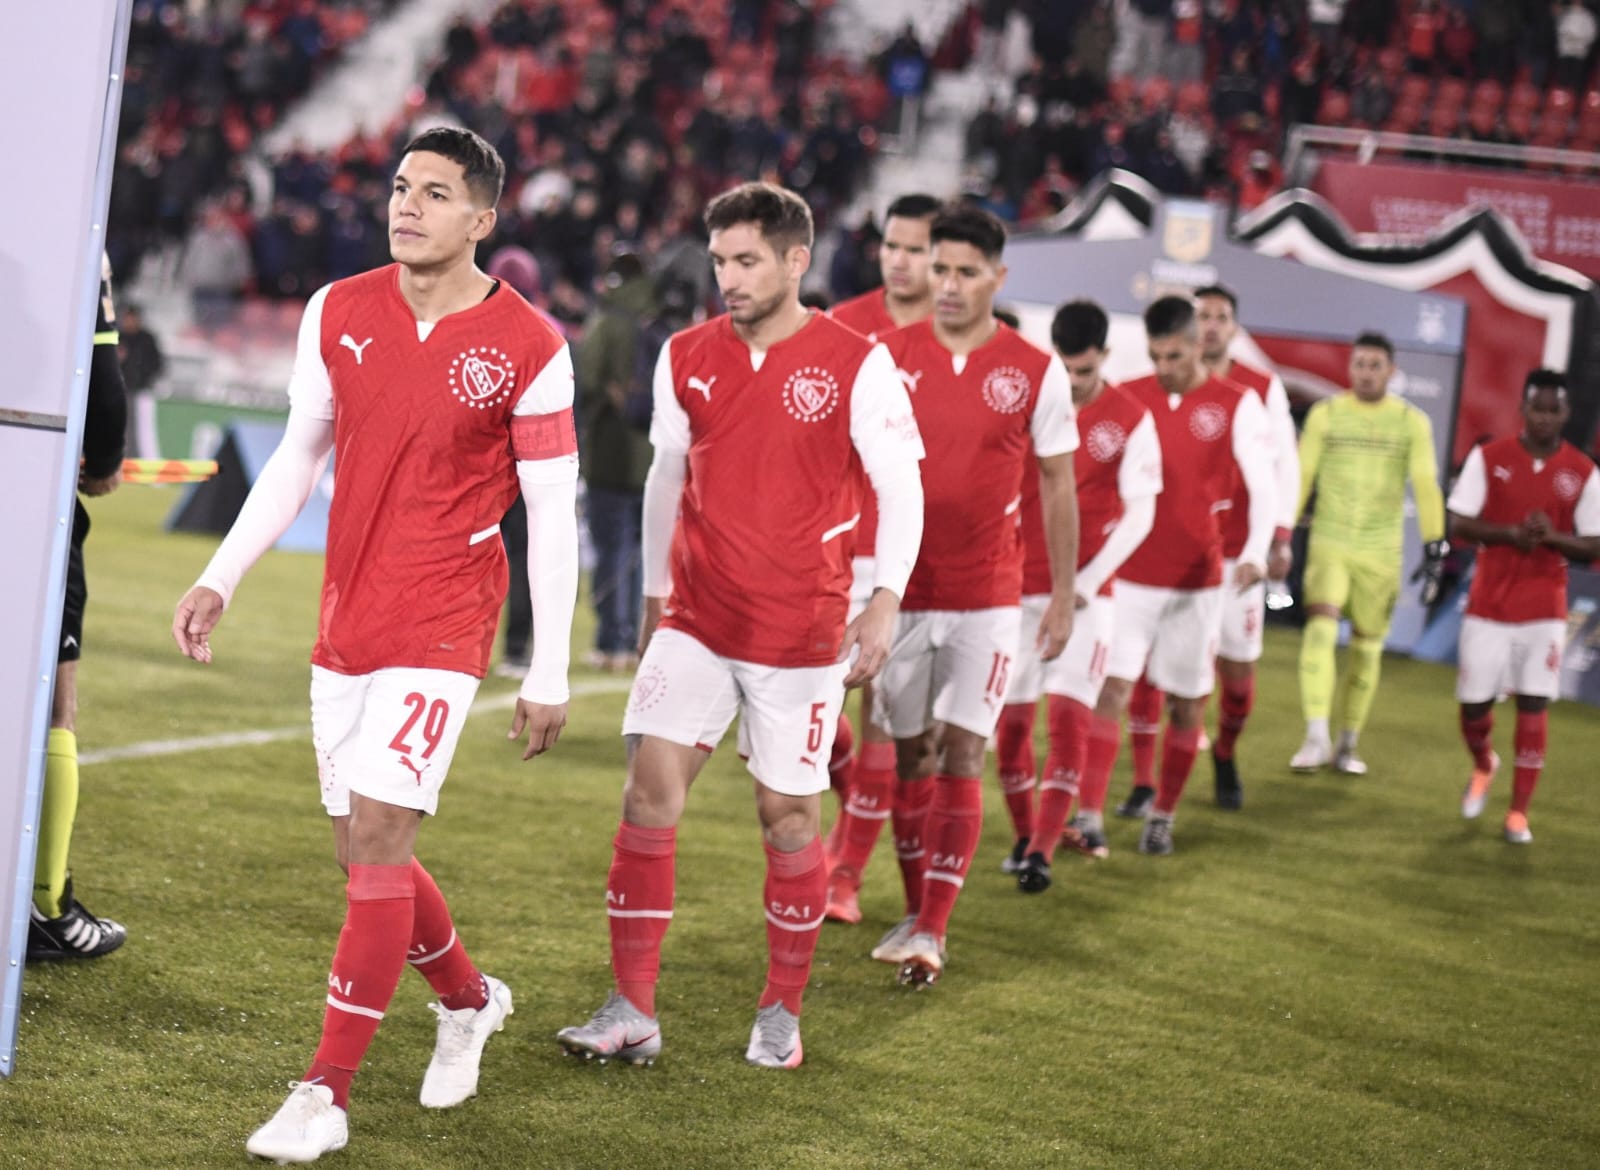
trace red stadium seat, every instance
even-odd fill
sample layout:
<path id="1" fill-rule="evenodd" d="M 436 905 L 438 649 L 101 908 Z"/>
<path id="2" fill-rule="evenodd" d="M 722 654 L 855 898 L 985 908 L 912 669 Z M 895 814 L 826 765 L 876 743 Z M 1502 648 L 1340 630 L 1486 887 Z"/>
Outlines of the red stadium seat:
<path id="1" fill-rule="evenodd" d="M 1393 109 L 1384 130 L 1397 133 L 1415 133 L 1422 123 L 1423 111 L 1421 104 L 1400 101 Z"/>
<path id="2" fill-rule="evenodd" d="M 1486 139 L 1492 134 L 1497 124 L 1498 115 L 1491 107 L 1474 104 L 1469 109 L 1467 119 L 1468 125 L 1475 136 Z"/>
<path id="3" fill-rule="evenodd" d="M 1108 84 L 1108 95 L 1111 102 L 1115 105 L 1120 107 L 1135 97 L 1137 83 L 1135 79 L 1126 76 L 1116 78 L 1112 78 Z"/>
<path id="4" fill-rule="evenodd" d="M 1521 142 L 1528 142 L 1534 137 L 1536 130 L 1534 115 L 1526 108 L 1513 107 L 1507 110 L 1505 117 L 1506 125 L 1509 132 L 1514 138 Z"/>
<path id="5" fill-rule="evenodd" d="M 1174 95 L 1174 87 L 1171 81 L 1163 77 L 1156 76 L 1146 80 L 1140 90 L 1140 100 L 1145 112 L 1153 112 L 1171 105 Z"/>
<path id="6" fill-rule="evenodd" d="M 1505 103 L 1505 89 L 1499 82 L 1491 79 L 1487 79 L 1477 83 L 1471 93 L 1471 104 L 1474 109 L 1483 108 L 1498 112 Z"/>
<path id="7" fill-rule="evenodd" d="M 1436 104 L 1431 113 L 1428 124 L 1428 133 L 1435 137 L 1446 138 L 1453 137 L 1460 125 L 1461 113 L 1459 106 L 1449 106 Z"/>
<path id="8" fill-rule="evenodd" d="M 1177 95 L 1177 108 L 1179 112 L 1191 115 L 1203 114 L 1209 109 L 1210 89 L 1204 81 L 1191 81 L 1183 83 L 1179 88 Z"/>
<path id="9" fill-rule="evenodd" d="M 1526 81 L 1518 81 L 1511 89 L 1508 100 L 1508 108 L 1516 110 L 1537 111 L 1544 102 L 1544 91 Z"/>
<path id="10" fill-rule="evenodd" d="M 1378 53 L 1377 59 L 1380 72 L 1386 77 L 1392 79 L 1399 75 L 1405 64 L 1405 52 L 1397 46 L 1387 46 Z"/>
<path id="11" fill-rule="evenodd" d="M 1567 118 L 1571 117 L 1576 107 L 1576 98 L 1572 90 L 1557 87 L 1549 90 L 1546 96 L 1544 104 L 1544 112 L 1547 118 L 1552 114 L 1560 117 Z"/>
<path id="12" fill-rule="evenodd" d="M 1349 96 L 1341 90 L 1331 89 L 1323 91 L 1316 117 L 1317 124 L 1337 127 L 1348 125 L 1350 121 L 1351 107 Z"/>
<path id="13" fill-rule="evenodd" d="M 1434 95 L 1435 105 L 1449 106 L 1459 109 L 1465 105 L 1468 94 L 1467 83 L 1459 78 L 1447 77 L 1439 82 Z"/>
<path id="14" fill-rule="evenodd" d="M 1422 105 L 1426 104 L 1431 93 L 1432 85 L 1430 79 L 1416 74 L 1407 74 L 1398 85 L 1397 104 L 1411 104 Z"/>

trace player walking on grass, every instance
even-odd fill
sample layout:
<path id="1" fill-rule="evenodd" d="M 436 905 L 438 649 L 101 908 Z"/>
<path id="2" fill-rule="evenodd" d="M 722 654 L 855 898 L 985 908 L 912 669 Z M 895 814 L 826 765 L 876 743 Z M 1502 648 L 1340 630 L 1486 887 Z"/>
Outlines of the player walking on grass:
<path id="1" fill-rule="evenodd" d="M 892 819 L 906 893 L 906 916 L 872 951 L 873 958 L 898 965 L 902 982 L 933 983 L 943 971 L 947 925 L 981 834 L 981 784 L 987 739 L 998 721 L 1022 627 L 1023 551 L 1015 517 L 1025 476 L 1038 476 L 1052 584 L 1048 602 L 1031 632 L 1045 661 L 1056 659 L 1066 645 L 1074 618 L 1077 521 L 1072 454 L 1078 444 L 1067 374 L 1058 359 L 994 318 L 993 301 L 1005 278 L 1003 224 L 984 210 L 960 208 L 943 212 L 933 221 L 931 270 L 936 302 L 934 317 L 891 334 L 887 343 L 905 382 L 916 387 L 911 399 L 928 451 L 924 540 L 879 689 L 877 715 L 896 741 L 899 787 Z"/>
<path id="2" fill-rule="evenodd" d="M 1494 703 L 1501 694 L 1514 694 L 1517 709 L 1513 790 L 1503 832 L 1508 843 L 1525 844 L 1533 841 L 1526 814 L 1544 763 L 1549 702 L 1557 697 L 1567 612 L 1567 557 L 1587 562 L 1600 558 L 1600 477 L 1592 461 L 1560 436 L 1571 414 L 1565 377 L 1543 368 L 1529 373 L 1523 391 L 1521 435 L 1486 443 L 1469 454 L 1447 504 L 1453 537 L 1480 545 L 1460 636 L 1458 691 L 1461 733 L 1473 760 L 1473 771 L 1461 801 L 1464 818 L 1480 817 L 1500 762 L 1492 747 Z"/>
<path id="3" fill-rule="evenodd" d="M 1136 787 L 1123 807 L 1147 810 L 1139 851 L 1160 856 L 1172 852 L 1172 821 L 1198 752 L 1206 698 L 1213 687 L 1215 655 L 1226 592 L 1247 592 L 1262 580 L 1274 523 L 1274 498 L 1265 409 L 1259 396 L 1217 376 L 1203 365 L 1195 304 L 1186 297 L 1167 296 L 1150 303 L 1143 316 L 1155 375 L 1125 383 L 1122 388 L 1152 414 L 1160 441 L 1163 485 L 1151 534 L 1121 569 L 1115 589 L 1115 631 L 1107 672 L 1091 725 L 1083 782 L 1085 808 L 1093 809 L 1107 787 L 1119 745 L 1119 724 L 1135 682 L 1142 674 L 1169 697 L 1170 712 L 1157 789 Z M 1222 516 L 1240 480 L 1249 494 L 1248 535 L 1231 577 L 1224 578 Z"/>
<path id="4" fill-rule="evenodd" d="M 1021 636 L 997 733 L 999 773 L 1017 844 L 1008 860 L 1023 892 L 1041 892 L 1050 886 L 1054 851 L 1063 843 L 1092 856 L 1108 856 L 1102 817 L 1103 789 L 1069 829 L 1065 820 L 1080 789 L 1092 715 L 1104 678 L 1113 636 L 1113 583 L 1117 571 L 1151 531 L 1161 485 L 1161 454 L 1154 421 L 1146 408 L 1102 378 L 1109 321 L 1102 307 L 1088 300 L 1062 305 L 1052 321 L 1051 340 L 1069 378 L 1081 446 L 1074 459 L 1079 538 L 1075 621 L 1064 652 L 1052 662 L 1042 662 L 1034 635 L 1049 600 L 1051 581 L 1046 535 L 1036 478 L 1026 475 L 1020 512 L 1025 553 Z M 1039 694 L 1048 698 L 1049 749 L 1035 808 L 1033 727 Z"/>
<path id="5" fill-rule="evenodd" d="M 854 924 L 861 919 L 858 897 L 863 872 L 885 821 L 890 818 L 895 789 L 893 738 L 872 720 L 874 683 L 861 684 L 862 732 L 856 754 L 839 792 L 841 811 L 825 843 L 828 867 L 827 918 Z M 829 314 L 874 342 L 901 326 L 926 319 L 933 311 L 933 293 L 929 278 L 929 226 L 942 205 L 930 195 L 910 194 L 897 198 L 888 208 L 880 254 L 882 287 L 835 306 Z M 878 525 L 875 501 L 869 491 L 862 502 L 861 521 L 854 534 L 853 581 L 850 618 L 864 610 L 876 585 L 876 570 L 872 554 Z M 847 753 L 848 720 L 842 716 L 834 750 L 837 757 Z"/>
<path id="6" fill-rule="evenodd" d="M 818 825 L 831 743 L 845 687 L 872 678 L 884 661 L 922 533 L 921 444 L 912 410 L 887 352 L 851 330 L 800 305 L 799 284 L 809 264 L 813 233 L 810 211 L 796 194 L 769 184 L 749 182 L 713 199 L 704 215 L 714 272 L 728 313 L 670 338 L 657 365 L 651 438 L 655 455 L 646 485 L 644 537 L 645 645 L 622 728 L 629 741 L 628 774 L 606 891 L 615 990 L 587 1023 L 560 1030 L 558 1041 L 570 1054 L 650 1063 L 662 1047 L 655 998 L 662 944 L 674 911 L 676 829 L 692 784 L 734 718 L 740 714 L 739 750 L 753 776 L 766 856 L 764 905 L 769 964 L 745 1058 L 757 1066 L 793 1069 L 803 1060 L 798 1017 L 825 906 L 826 877 Z M 861 615 L 846 624 L 851 576 L 847 536 L 860 518 L 860 469 L 864 468 L 882 518 L 875 540 L 876 588 Z"/>
<path id="7" fill-rule="evenodd" d="M 1357 753 L 1357 742 L 1375 697 L 1384 643 L 1400 588 L 1405 488 L 1410 481 L 1426 557 L 1420 570 L 1425 603 L 1437 595 L 1439 571 L 1446 552 L 1443 498 L 1436 479 L 1436 459 L 1430 422 L 1422 411 L 1387 392 L 1395 368 L 1393 344 L 1381 333 L 1364 333 L 1354 341 L 1350 362 L 1351 391 L 1318 402 L 1307 415 L 1300 442 L 1301 482 L 1296 515 L 1302 514 L 1313 489 L 1318 494 L 1302 588 L 1307 615 L 1299 662 L 1301 703 L 1307 726 L 1305 740 L 1290 761 L 1294 771 L 1315 771 L 1331 762 L 1337 772 L 1362 776 L 1368 769 Z M 1342 707 L 1343 728 L 1337 745 L 1330 740 L 1330 722 L 1335 681 L 1335 650 L 1341 613 L 1352 625 Z"/>
<path id="8" fill-rule="evenodd" d="M 286 433 L 209 566 L 178 606 L 172 632 L 185 655 L 209 663 L 210 636 L 244 573 L 290 525 L 334 452 L 339 484 L 330 509 L 319 634 L 312 656 L 312 725 L 324 806 L 333 819 L 336 857 L 348 875 L 346 919 L 333 958 L 321 1041 L 307 1072 L 277 1114 L 251 1136 L 245 1148 L 256 1156 L 304 1163 L 347 1144 L 350 1083 L 409 962 L 439 995 L 437 1044 L 420 1091 L 421 1104 L 442 1109 L 475 1094 L 482 1049 L 513 1009 L 506 984 L 477 970 L 457 936 L 446 901 L 413 852 L 422 817 L 433 813 L 472 700 L 487 669 L 508 577 L 498 524 L 519 489 L 527 505 L 535 650 L 511 723 L 511 737 L 529 735 L 524 760 L 553 747 L 566 720 L 568 649 L 577 582 L 576 459 L 571 361 L 562 339 L 514 290 L 486 277 L 473 264 L 475 245 L 492 231 L 505 169 L 491 145 L 465 130 L 428 130 L 406 146 L 388 203 L 392 266 L 331 284 L 312 295 L 300 329 Z"/>

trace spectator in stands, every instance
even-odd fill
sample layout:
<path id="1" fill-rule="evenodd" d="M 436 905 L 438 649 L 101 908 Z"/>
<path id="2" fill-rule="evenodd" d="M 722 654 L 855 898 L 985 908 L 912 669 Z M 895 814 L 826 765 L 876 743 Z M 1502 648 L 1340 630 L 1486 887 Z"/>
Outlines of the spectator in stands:
<path id="1" fill-rule="evenodd" d="M 1132 153 L 1125 147 L 1126 128 L 1119 122 L 1109 121 L 1102 128 L 1103 141 L 1093 154 L 1090 167 L 1091 175 L 1098 176 L 1113 168 L 1129 170 L 1135 169 Z"/>
<path id="2" fill-rule="evenodd" d="M 156 427 L 154 389 L 165 368 L 165 360 L 159 342 L 145 326 L 141 306 L 126 302 L 117 314 L 119 356 L 128 403 L 125 449 L 133 457 L 154 458 L 159 456 L 159 443 Z"/>
<path id="3" fill-rule="evenodd" d="M 1350 95 L 1351 119 L 1358 125 L 1381 128 L 1388 120 L 1393 107 L 1393 95 L 1387 80 L 1375 61 L 1369 61 L 1358 69 L 1356 84 Z"/>
<path id="4" fill-rule="evenodd" d="M 1505 82 L 1509 81 L 1515 67 L 1515 50 L 1522 37 L 1524 18 L 1519 0 L 1475 0 L 1471 12 L 1477 47 L 1477 70 L 1480 75 Z"/>
<path id="5" fill-rule="evenodd" d="M 1595 14 L 1583 0 L 1568 0 L 1556 20 L 1556 58 L 1554 80 L 1556 85 L 1575 90 L 1582 88 L 1589 69 L 1590 55 L 1597 37 L 1597 24 Z"/>
<path id="6" fill-rule="evenodd" d="M 1312 50 L 1300 54 L 1295 60 L 1280 90 L 1280 116 L 1285 130 L 1296 124 L 1316 124 L 1323 86 L 1318 71 L 1319 52 Z"/>
<path id="7" fill-rule="evenodd" d="M 1408 67 L 1414 72 L 1427 74 L 1432 73 L 1438 53 L 1439 40 L 1445 24 L 1444 14 L 1438 9 L 1437 0 L 1416 0 L 1407 22 L 1406 43 Z"/>
<path id="8" fill-rule="evenodd" d="M 204 326 L 224 325 L 232 319 L 238 299 L 253 278 L 253 268 L 247 244 L 242 235 L 220 206 L 213 205 L 206 210 L 201 226 L 191 236 L 182 262 L 181 278 L 191 291 L 195 320 Z"/>
<path id="9" fill-rule="evenodd" d="M 999 74 L 1004 66 L 1005 33 L 1011 12 L 1016 6 L 1016 0 L 978 0 L 978 28 L 975 60 L 979 70 L 983 75 L 992 76 Z"/>
<path id="10" fill-rule="evenodd" d="M 1529 80 L 1534 86 L 1542 88 L 1550 78 L 1557 52 L 1557 21 L 1563 10 L 1560 1 L 1550 3 L 1532 2 L 1527 4 L 1523 36 L 1519 52 Z"/>
<path id="11" fill-rule="evenodd" d="M 1153 144 L 1136 162 L 1136 171 L 1159 190 L 1170 195 L 1186 195 L 1192 193 L 1192 179 L 1174 149 L 1172 137 L 1168 129 L 1162 127 L 1156 131 Z"/>
<path id="12" fill-rule="evenodd" d="M 1476 54 L 1476 35 L 1466 13 L 1461 7 L 1453 5 L 1446 10 L 1444 27 L 1440 34 L 1438 59 L 1447 75 L 1459 78 L 1468 78 L 1472 76 Z"/>
<path id="13" fill-rule="evenodd" d="M 1324 56 L 1331 52 L 1339 37 L 1340 26 L 1345 14 L 1346 0 L 1308 0 L 1308 17 L 1312 35 Z"/>
<path id="14" fill-rule="evenodd" d="M 1110 64 L 1117 36 L 1116 25 L 1113 17 L 1111 0 L 1096 0 L 1079 23 L 1072 45 L 1071 57 L 1081 68 L 1084 75 L 1092 81 L 1099 92 L 1104 92 L 1110 77 Z"/>
<path id="15" fill-rule="evenodd" d="M 1141 78 L 1158 75 L 1166 59 L 1168 28 L 1172 16 L 1173 0 L 1127 0 L 1126 4 L 1118 6 L 1116 47 L 1111 65 L 1111 75 L 1115 77 L 1136 76 Z"/>
<path id="16" fill-rule="evenodd" d="M 897 104 L 896 122 L 902 137 L 914 139 L 922 102 L 929 84 L 931 67 L 929 57 L 918 39 L 914 25 L 909 20 L 899 35 L 878 58 L 878 68 Z"/>
<path id="17" fill-rule="evenodd" d="M 1396 6 L 1393 0 L 1347 0 L 1345 29 L 1355 44 L 1377 48 L 1384 45 L 1389 39 L 1394 23 Z"/>
<path id="18" fill-rule="evenodd" d="M 1265 201 L 1281 187 L 1281 176 L 1278 166 L 1271 154 L 1263 150 L 1256 150 L 1251 153 L 1239 184 L 1237 207 L 1240 212 L 1252 210 Z"/>
<path id="19" fill-rule="evenodd" d="M 1172 27 L 1164 74 L 1175 83 L 1199 80 L 1203 75 L 1205 63 L 1205 52 L 1203 40 L 1204 22 L 1201 0 L 1174 0 L 1172 8 Z"/>
<path id="20" fill-rule="evenodd" d="M 1252 65 L 1250 48 L 1242 44 L 1233 48 L 1227 68 L 1218 74 L 1212 84 L 1212 110 L 1220 125 L 1228 126 L 1247 114 L 1262 115 L 1264 111 L 1263 87 L 1260 77 Z"/>

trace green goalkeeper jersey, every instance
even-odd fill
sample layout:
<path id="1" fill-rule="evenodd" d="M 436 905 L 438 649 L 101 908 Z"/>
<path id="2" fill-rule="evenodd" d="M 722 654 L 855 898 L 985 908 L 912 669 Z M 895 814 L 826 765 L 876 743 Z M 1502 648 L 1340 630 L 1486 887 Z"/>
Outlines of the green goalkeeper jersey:
<path id="1" fill-rule="evenodd" d="M 1308 413 L 1300 440 L 1301 488 L 1297 515 L 1302 512 L 1313 489 L 1317 490 L 1317 506 L 1310 531 L 1319 544 L 1337 546 L 1347 552 L 1399 557 L 1403 540 L 1405 487 L 1409 478 L 1416 501 L 1419 529 L 1425 543 L 1444 538 L 1445 530 L 1444 500 L 1436 478 L 1436 458 L 1430 421 L 1422 411 L 1391 394 L 1371 404 L 1346 391 L 1317 403 Z"/>

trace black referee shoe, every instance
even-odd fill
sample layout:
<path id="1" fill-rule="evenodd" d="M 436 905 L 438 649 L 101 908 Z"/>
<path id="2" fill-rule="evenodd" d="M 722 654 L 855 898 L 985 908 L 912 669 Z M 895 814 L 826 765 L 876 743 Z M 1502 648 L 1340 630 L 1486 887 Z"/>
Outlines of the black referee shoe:
<path id="1" fill-rule="evenodd" d="M 118 949 L 126 941 L 127 931 L 123 924 L 93 915 L 73 896 L 69 877 L 65 897 L 67 912 L 56 918 L 47 917 L 31 904 L 26 958 L 28 962 L 99 958 Z"/>
<path id="2" fill-rule="evenodd" d="M 1227 810 L 1240 810 L 1243 804 L 1243 791 L 1239 778 L 1235 760 L 1231 758 L 1223 759 L 1213 750 L 1212 756 L 1215 780 L 1215 799 L 1218 807 Z"/>

